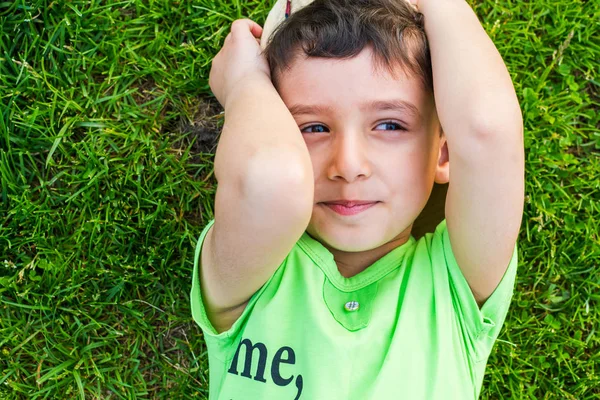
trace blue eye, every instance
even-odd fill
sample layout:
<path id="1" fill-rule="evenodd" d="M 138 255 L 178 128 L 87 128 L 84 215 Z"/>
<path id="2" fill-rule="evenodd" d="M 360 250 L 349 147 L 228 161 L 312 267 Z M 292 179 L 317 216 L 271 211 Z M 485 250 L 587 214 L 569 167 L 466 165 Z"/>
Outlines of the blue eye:
<path id="1" fill-rule="evenodd" d="M 307 126 L 301 129 L 302 133 L 314 134 L 319 133 L 324 133 L 330 131 L 324 125 L 318 124 Z M 396 130 L 407 131 L 404 127 L 399 124 L 392 121 L 386 121 L 376 126 L 386 125 L 388 129 L 382 129 L 385 130 Z"/>
<path id="2" fill-rule="evenodd" d="M 305 127 L 301 129 L 301 132 L 306 133 L 323 133 L 327 131 L 327 128 L 322 125 L 316 124 L 317 125 L 312 125 Z M 315 131 L 311 132 L 306 132 L 307 129 L 315 129 Z"/>
<path id="3" fill-rule="evenodd" d="M 399 124 L 392 121 L 386 121 L 376 126 L 386 125 L 389 127 L 394 127 L 397 129 L 391 128 L 393 129 L 383 129 L 386 130 L 406 130 L 403 126 L 399 125 Z"/>

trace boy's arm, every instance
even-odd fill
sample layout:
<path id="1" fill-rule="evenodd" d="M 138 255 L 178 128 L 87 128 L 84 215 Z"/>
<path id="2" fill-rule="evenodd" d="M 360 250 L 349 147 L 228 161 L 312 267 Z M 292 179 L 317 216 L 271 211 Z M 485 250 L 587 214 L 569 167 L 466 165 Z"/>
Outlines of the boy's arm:
<path id="1" fill-rule="evenodd" d="M 218 183 L 215 202 L 215 222 L 206 235 L 201 251 L 200 276 L 201 291 L 208 317 L 218 333 L 228 329 L 241 314 L 252 295 L 262 287 L 285 258 L 306 228 L 311 218 L 314 193 L 314 181 L 310 155 L 295 121 L 271 82 L 268 67 L 256 39 L 263 29 L 251 20 L 236 20 L 233 25 L 222 49 L 213 61 L 209 82 L 214 93 L 225 109 L 225 122 L 215 156 L 215 173 Z"/>
<path id="2" fill-rule="evenodd" d="M 424 16 L 426 34 L 430 45 L 436 106 L 440 122 L 447 139 L 451 172 L 446 204 L 446 221 L 452 249 L 458 264 L 480 306 L 489 298 L 503 277 L 513 253 L 522 220 L 524 192 L 524 150 L 522 117 L 517 98 L 508 72 L 499 53 L 479 22 L 474 12 L 464 0 L 418 0 L 417 7 Z"/>

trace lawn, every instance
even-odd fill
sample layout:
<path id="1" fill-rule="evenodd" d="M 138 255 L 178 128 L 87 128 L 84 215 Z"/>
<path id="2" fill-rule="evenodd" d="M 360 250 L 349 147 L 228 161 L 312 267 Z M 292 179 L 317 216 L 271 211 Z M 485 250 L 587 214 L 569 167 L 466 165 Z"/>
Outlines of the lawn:
<path id="1" fill-rule="evenodd" d="M 216 183 L 213 173 L 214 152 L 222 119 L 220 106 L 211 96 L 207 82 L 211 59 L 216 54 L 234 18 L 249 17 L 263 25 L 271 2 L 204 0 L 97 1 L 0 0 L 0 399 L 207 399 L 208 390 L 208 362 L 202 334 L 191 318 L 189 299 L 194 247 L 199 233 L 212 216 Z M 600 4 L 599 0 L 484 1 L 470 2 L 503 57 L 512 76 L 524 115 L 526 159 L 526 200 L 519 242 L 519 271 L 511 310 L 488 363 L 481 399 L 600 399 L 600 142 L 599 114 Z"/>

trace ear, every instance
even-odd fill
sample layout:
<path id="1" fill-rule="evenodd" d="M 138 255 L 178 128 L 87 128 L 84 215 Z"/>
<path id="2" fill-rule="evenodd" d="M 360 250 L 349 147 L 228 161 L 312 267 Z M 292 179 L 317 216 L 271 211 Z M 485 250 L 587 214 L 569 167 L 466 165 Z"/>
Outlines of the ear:
<path id="1" fill-rule="evenodd" d="M 436 167 L 435 182 L 439 184 L 445 184 L 449 182 L 449 156 L 448 147 L 445 135 L 441 126 L 440 127 L 441 135 L 439 140 L 439 144 L 438 161 Z"/>

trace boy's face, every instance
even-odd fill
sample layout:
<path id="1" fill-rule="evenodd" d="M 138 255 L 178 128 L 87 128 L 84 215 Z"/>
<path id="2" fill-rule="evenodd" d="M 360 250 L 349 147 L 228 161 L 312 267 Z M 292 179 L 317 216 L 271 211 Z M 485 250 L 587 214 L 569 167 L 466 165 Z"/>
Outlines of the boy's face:
<path id="1" fill-rule="evenodd" d="M 294 117 L 301 131 L 311 157 L 314 172 L 315 194 L 313 212 L 306 232 L 328 247 L 345 252 L 360 252 L 375 249 L 393 241 L 399 246 L 408 239 L 412 224 L 426 204 L 434 182 L 444 183 L 448 181 L 447 149 L 444 136 L 439 137 L 440 127 L 432 95 L 425 91 L 417 79 L 399 73 L 397 81 L 384 69 L 374 71 L 369 47 L 365 48 L 359 55 L 351 59 L 297 58 L 290 69 L 279 76 L 279 93 Z M 373 206 L 353 215 L 341 215 L 323 203 L 337 200 L 376 201 Z"/>

